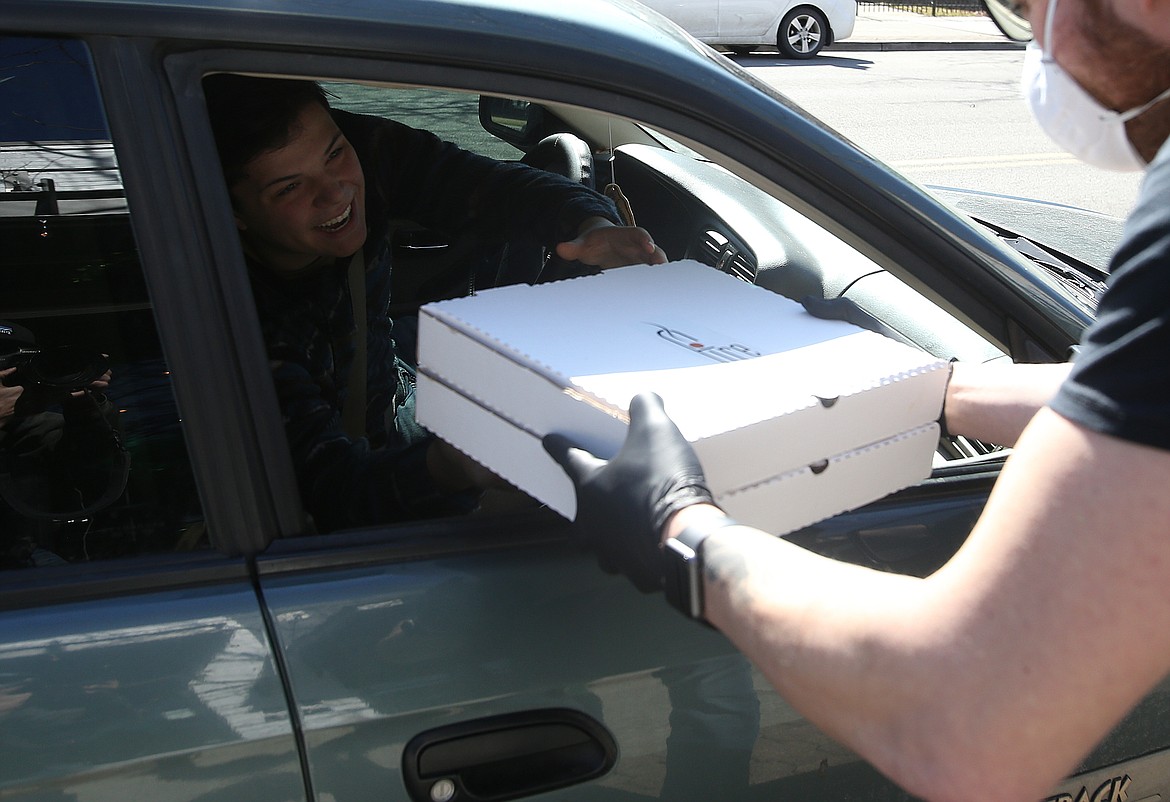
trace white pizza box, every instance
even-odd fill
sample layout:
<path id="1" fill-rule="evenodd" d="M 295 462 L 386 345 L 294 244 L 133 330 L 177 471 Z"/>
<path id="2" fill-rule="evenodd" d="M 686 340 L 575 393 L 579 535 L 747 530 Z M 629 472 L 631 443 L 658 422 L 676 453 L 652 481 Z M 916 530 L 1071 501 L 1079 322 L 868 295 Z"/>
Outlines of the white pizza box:
<path id="1" fill-rule="evenodd" d="M 711 490 L 730 513 L 778 534 L 870 501 L 928 476 L 938 434 L 926 430 L 939 417 L 948 374 L 947 363 L 915 348 L 844 322 L 816 319 L 795 302 L 690 260 L 659 266 L 635 266 L 550 284 L 494 288 L 474 296 L 424 305 L 419 316 L 418 422 L 508 481 L 569 518 L 576 516 L 575 491 L 561 468 L 546 455 L 539 441 L 547 432 L 560 432 L 602 457 L 613 457 L 625 439 L 629 401 L 639 392 L 656 392 L 702 462 Z"/>

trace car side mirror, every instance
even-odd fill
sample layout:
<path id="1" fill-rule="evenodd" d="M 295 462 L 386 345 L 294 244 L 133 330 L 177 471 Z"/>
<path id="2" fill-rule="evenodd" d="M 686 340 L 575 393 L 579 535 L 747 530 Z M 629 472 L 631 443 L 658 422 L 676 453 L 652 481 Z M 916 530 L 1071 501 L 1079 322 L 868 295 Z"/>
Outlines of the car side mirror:
<path id="1" fill-rule="evenodd" d="M 481 96 L 479 100 L 479 117 L 481 125 L 487 132 L 526 152 L 536 145 L 540 139 L 544 120 L 544 110 L 541 106 L 527 101 L 509 98 L 489 96 Z"/>
<path id="2" fill-rule="evenodd" d="M 989 16 L 1000 31 L 1008 38 L 1014 41 L 1028 42 L 1033 39 L 1032 27 L 1029 21 L 1018 10 L 1018 0 L 983 0 L 983 5 Z"/>

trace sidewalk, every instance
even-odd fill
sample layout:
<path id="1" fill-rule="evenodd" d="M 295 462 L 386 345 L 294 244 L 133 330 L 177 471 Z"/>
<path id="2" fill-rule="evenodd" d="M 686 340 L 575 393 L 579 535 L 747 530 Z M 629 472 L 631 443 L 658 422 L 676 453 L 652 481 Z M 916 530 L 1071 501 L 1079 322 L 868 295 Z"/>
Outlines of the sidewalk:
<path id="1" fill-rule="evenodd" d="M 986 15 L 959 16 L 933 16 L 904 11 L 863 7 L 859 11 L 853 33 L 850 37 L 826 48 L 825 52 L 913 50 L 1011 50 L 1024 48 L 1024 44 L 1008 40 Z"/>

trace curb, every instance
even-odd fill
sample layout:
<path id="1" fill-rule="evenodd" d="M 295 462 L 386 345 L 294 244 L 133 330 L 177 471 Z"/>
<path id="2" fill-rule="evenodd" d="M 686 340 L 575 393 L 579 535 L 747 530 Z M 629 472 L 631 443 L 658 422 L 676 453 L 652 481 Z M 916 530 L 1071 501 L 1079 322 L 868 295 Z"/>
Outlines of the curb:
<path id="1" fill-rule="evenodd" d="M 921 42 L 917 41 L 895 42 L 852 42 L 846 40 L 826 47 L 822 52 L 828 54 L 836 52 L 915 51 L 964 51 L 987 50 L 991 51 L 1020 50 L 1025 49 L 1025 44 L 1011 41 L 993 42 Z"/>

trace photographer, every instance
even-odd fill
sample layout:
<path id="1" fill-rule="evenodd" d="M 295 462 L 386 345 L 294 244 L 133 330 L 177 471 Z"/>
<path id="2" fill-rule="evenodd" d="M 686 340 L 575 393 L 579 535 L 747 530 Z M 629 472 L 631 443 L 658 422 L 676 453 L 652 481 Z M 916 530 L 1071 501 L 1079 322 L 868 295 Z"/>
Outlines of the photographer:
<path id="1" fill-rule="evenodd" d="M 122 494 L 128 470 L 128 459 L 117 428 L 117 412 L 104 393 L 112 377 L 104 356 L 75 348 L 40 350 L 30 330 L 16 324 L 0 320 L 0 569 L 61 563 L 66 559 L 85 558 L 84 549 L 77 555 L 60 543 L 61 523 L 86 517 L 105 507 Z"/>

